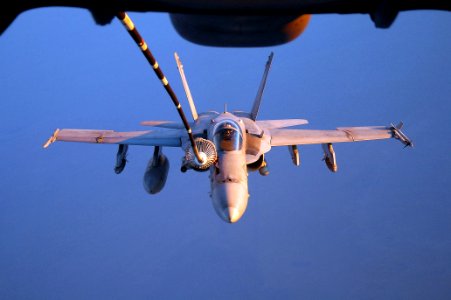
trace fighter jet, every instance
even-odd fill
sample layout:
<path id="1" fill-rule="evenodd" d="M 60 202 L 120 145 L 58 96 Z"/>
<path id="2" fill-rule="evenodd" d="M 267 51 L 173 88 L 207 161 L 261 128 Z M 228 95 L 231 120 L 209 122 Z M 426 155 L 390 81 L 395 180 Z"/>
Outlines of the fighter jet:
<path id="1" fill-rule="evenodd" d="M 129 33 L 137 43 L 176 106 L 183 123 L 168 121 L 143 121 L 140 125 L 153 127 L 149 130 L 126 132 L 119 132 L 111 130 L 57 129 L 44 145 L 44 149 L 56 141 L 93 143 L 100 144 L 119 144 L 114 171 L 119 174 L 125 169 L 129 145 L 154 146 L 154 153 L 147 166 L 143 181 L 145 190 L 152 195 L 160 192 L 164 186 L 169 172 L 169 160 L 163 153 L 163 147 L 180 147 L 183 151 L 180 168 L 182 172 L 193 171 L 209 173 L 211 201 L 218 216 L 226 222 L 235 223 L 242 217 L 247 207 L 249 195 L 248 184 L 248 173 L 256 171 L 266 177 L 269 173 L 265 155 L 274 147 L 284 146 L 288 148 L 293 164 L 299 167 L 300 159 L 297 145 L 321 144 L 323 149 L 325 163 L 332 173 L 338 170 L 335 152 L 333 148 L 334 143 L 363 141 L 396 138 L 406 146 L 413 146 L 411 140 L 401 131 L 402 123 L 398 125 L 362 127 L 350 127 L 327 130 L 293 129 L 289 127 L 304 125 L 309 122 L 304 119 L 258 120 L 258 115 L 265 86 L 273 58 L 273 53 L 270 54 L 252 107 L 249 112 L 225 110 L 221 113 L 214 111 L 198 113 L 192 97 L 180 58 L 174 54 L 191 111 L 192 121 L 188 122 L 180 104 L 167 79 L 131 20 L 124 12 L 118 15 Z"/>

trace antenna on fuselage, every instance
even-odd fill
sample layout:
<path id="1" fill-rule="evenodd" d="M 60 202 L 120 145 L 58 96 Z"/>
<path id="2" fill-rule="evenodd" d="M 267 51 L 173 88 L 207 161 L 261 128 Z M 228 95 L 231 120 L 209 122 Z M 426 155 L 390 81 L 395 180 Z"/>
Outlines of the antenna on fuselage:
<path id="1" fill-rule="evenodd" d="M 152 67 L 155 73 L 158 78 L 162 83 L 164 87 L 171 99 L 173 103 L 176 107 L 182 121 L 187 132 L 193 151 L 198 163 L 203 167 L 205 163 L 209 163 L 209 160 L 205 153 L 200 153 L 199 151 L 192 133 L 192 130 L 187 120 L 180 103 L 177 98 L 168 81 L 161 69 L 158 63 L 149 49 L 148 46 L 137 30 L 135 26 L 129 16 L 124 12 L 119 12 L 116 16 L 123 24 L 126 28 L 128 32 L 135 42 L 140 48 L 142 52 L 146 59 Z"/>
<path id="2" fill-rule="evenodd" d="M 257 117 L 259 110 L 261 102 L 262 97 L 266 83 L 268 74 L 270 69 L 274 53 L 272 51 L 269 56 L 268 60 L 266 63 L 265 70 L 255 99 L 254 102 L 250 115 L 250 119 L 254 120 L 255 121 Z"/>
<path id="3" fill-rule="evenodd" d="M 177 53 L 175 51 L 174 55 L 177 65 L 182 81 L 183 85 L 189 104 L 192 116 L 195 122 L 198 118 L 198 116 L 196 108 L 191 94 L 189 86 L 186 79 L 183 67 L 183 65 Z"/>

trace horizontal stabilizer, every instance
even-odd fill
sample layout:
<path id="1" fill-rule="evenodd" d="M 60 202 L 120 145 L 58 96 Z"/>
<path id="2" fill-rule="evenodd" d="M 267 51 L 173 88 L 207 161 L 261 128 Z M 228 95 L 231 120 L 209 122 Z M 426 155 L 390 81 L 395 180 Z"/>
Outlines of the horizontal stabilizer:
<path id="1" fill-rule="evenodd" d="M 171 121 L 142 121 L 140 124 L 140 125 L 145 126 L 158 127 L 172 129 L 184 129 L 184 125 L 182 123 L 178 123 Z"/>
<path id="2" fill-rule="evenodd" d="M 262 128 L 267 129 L 273 129 L 291 127 L 299 125 L 303 125 L 308 124 L 308 121 L 304 119 L 284 119 L 282 120 L 260 120 L 256 121 L 257 125 Z"/>

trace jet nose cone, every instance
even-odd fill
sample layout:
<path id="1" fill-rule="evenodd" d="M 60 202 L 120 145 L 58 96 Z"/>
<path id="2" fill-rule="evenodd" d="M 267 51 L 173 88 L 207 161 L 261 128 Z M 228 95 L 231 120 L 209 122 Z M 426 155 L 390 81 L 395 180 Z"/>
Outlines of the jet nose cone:
<path id="1" fill-rule="evenodd" d="M 223 220 L 229 223 L 235 223 L 241 218 L 245 211 L 247 206 L 248 200 L 248 193 L 246 188 L 247 187 L 237 183 L 227 183 L 218 185 L 213 189 L 212 198 L 212 202 L 216 212 Z"/>
<path id="2" fill-rule="evenodd" d="M 222 218 L 226 221 L 230 223 L 234 223 L 238 221 L 241 218 L 242 214 L 238 208 L 232 207 L 228 207 L 222 211 Z"/>

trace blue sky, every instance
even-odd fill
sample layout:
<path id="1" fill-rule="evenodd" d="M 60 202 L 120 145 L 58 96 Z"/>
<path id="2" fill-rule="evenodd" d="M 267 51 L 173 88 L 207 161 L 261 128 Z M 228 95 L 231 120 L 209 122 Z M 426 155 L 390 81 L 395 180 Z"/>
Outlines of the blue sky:
<path id="1" fill-rule="evenodd" d="M 182 59 L 198 111 L 230 109 L 250 110 L 267 57 L 272 50 L 275 54 L 260 112 L 260 119 L 305 118 L 311 122 L 306 128 L 330 129 L 343 126 L 384 125 L 402 120 L 407 134 L 414 140 L 415 148 L 406 150 L 395 140 L 335 145 L 339 169 L 337 174 L 330 173 L 322 160 L 321 146 L 300 146 L 301 167 L 293 167 L 286 148 L 274 149 L 266 156 L 272 173 L 267 178 L 252 172 L 249 178 L 250 201 L 246 213 L 237 224 L 226 224 L 216 216 L 208 196 L 208 175 L 204 173 L 180 173 L 181 149 L 164 149 L 171 162 L 167 185 L 159 195 L 149 196 L 142 187 L 143 171 L 154 149 L 142 147 L 130 147 L 129 163 L 122 175 L 113 174 L 116 146 L 58 143 L 44 151 L 41 146 L 55 128 L 81 128 L 140 130 L 139 122 L 145 120 L 177 120 L 177 112 L 134 43 L 117 20 L 104 27 L 96 26 L 88 12 L 80 9 L 45 8 L 23 13 L 0 38 L 0 87 L 2 92 L 0 128 L 2 166 L 0 172 L 0 299 L 144 299 L 229 298 L 298 299 L 449 299 L 451 292 L 451 234 L 450 159 L 451 67 L 450 14 L 445 12 L 425 11 L 401 13 L 390 30 L 376 30 L 366 15 L 333 15 L 313 16 L 304 34 L 294 42 L 280 46 L 248 49 L 203 47 L 183 40 L 171 26 L 168 15 L 156 13 L 130 14 L 188 111 L 173 56 L 176 50 Z"/>

